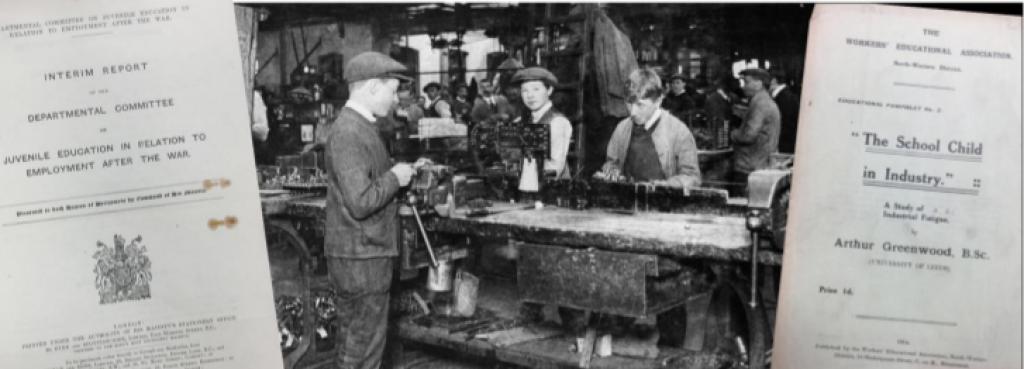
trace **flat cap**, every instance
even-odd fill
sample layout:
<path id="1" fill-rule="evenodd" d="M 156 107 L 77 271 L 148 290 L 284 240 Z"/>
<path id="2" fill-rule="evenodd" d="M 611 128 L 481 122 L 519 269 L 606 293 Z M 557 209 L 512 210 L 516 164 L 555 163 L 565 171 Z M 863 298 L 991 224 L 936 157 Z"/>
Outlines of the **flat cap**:
<path id="1" fill-rule="evenodd" d="M 668 81 L 672 81 L 677 79 L 681 80 L 685 82 L 688 82 L 686 76 L 680 73 L 675 73 L 671 75 L 670 75 L 668 79 Z"/>
<path id="2" fill-rule="evenodd" d="M 428 89 L 432 88 L 436 88 L 439 90 L 441 89 L 441 85 L 437 82 L 430 82 L 423 87 L 423 91 L 426 92 Z"/>
<path id="3" fill-rule="evenodd" d="M 401 81 L 412 81 L 412 78 L 401 73 L 408 70 L 405 66 L 388 56 L 378 52 L 369 51 L 361 53 L 353 58 L 346 64 L 343 76 L 347 83 L 352 83 L 364 80 L 377 78 L 384 79 L 397 79 Z"/>
<path id="4" fill-rule="evenodd" d="M 558 84 L 557 78 L 548 70 L 542 67 L 529 67 L 516 72 L 511 81 L 514 84 L 519 84 L 528 81 L 540 80 L 546 82 L 550 87 Z"/>

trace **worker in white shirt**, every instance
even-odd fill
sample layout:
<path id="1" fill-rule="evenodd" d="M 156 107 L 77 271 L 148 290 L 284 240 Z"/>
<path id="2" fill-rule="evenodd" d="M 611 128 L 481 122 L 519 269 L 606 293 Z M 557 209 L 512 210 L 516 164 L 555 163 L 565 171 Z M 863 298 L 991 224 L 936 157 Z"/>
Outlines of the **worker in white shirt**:
<path id="1" fill-rule="evenodd" d="M 519 71 L 512 77 L 512 83 L 519 85 L 522 98 L 525 105 L 530 111 L 530 124 L 545 124 L 550 126 L 550 152 L 544 162 L 544 172 L 554 172 L 555 178 L 564 179 L 570 177 L 566 162 L 573 129 L 569 120 L 554 108 L 550 98 L 558 82 L 556 77 L 547 69 L 540 67 L 530 67 Z"/>

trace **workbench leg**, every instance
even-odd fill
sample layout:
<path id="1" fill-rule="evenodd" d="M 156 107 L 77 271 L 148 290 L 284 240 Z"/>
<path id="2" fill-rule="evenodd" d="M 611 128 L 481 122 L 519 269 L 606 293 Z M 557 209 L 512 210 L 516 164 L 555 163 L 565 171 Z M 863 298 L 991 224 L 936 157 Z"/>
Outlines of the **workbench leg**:
<path id="1" fill-rule="evenodd" d="M 597 335 L 597 328 L 591 325 L 588 325 L 582 342 L 582 346 L 577 348 L 580 355 L 579 362 L 579 367 L 585 369 L 589 369 L 594 351 Z M 584 313 L 585 319 L 589 322 L 591 314 L 589 310 Z"/>

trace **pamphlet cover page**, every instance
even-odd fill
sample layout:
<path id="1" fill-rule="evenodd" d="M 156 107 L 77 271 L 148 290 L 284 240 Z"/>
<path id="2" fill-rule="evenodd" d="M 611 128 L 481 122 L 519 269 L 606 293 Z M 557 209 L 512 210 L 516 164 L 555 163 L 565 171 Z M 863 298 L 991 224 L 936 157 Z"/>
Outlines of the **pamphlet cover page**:
<path id="1" fill-rule="evenodd" d="M 773 368 L 981 368 L 1004 369 L 1021 367 L 1021 18 L 879 5 L 817 5 L 810 26 L 791 207 L 775 340 Z"/>
<path id="2" fill-rule="evenodd" d="M 0 15 L 0 224 L 0 328 L 0 368 L 281 368 L 281 362 L 264 237 L 232 4 L 228 1 L 32 1 L 6 2 Z"/>

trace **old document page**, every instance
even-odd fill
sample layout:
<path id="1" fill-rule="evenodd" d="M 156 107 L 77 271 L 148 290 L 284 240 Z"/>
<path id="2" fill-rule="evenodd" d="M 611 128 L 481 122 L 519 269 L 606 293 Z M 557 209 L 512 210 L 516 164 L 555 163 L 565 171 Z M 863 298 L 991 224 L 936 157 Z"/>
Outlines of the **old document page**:
<path id="1" fill-rule="evenodd" d="M 122 368 L 281 368 L 281 361 L 233 8 L 230 1 L 187 0 L 155 1 L 66 1 L 6 1 L 0 14 L 0 244 L 0 368 L 21 369 Z"/>
<path id="2" fill-rule="evenodd" d="M 810 26 L 795 171 L 776 330 L 773 369 L 842 368 L 1021 368 L 1021 18 L 879 5 L 820 5 L 815 8 Z"/>

